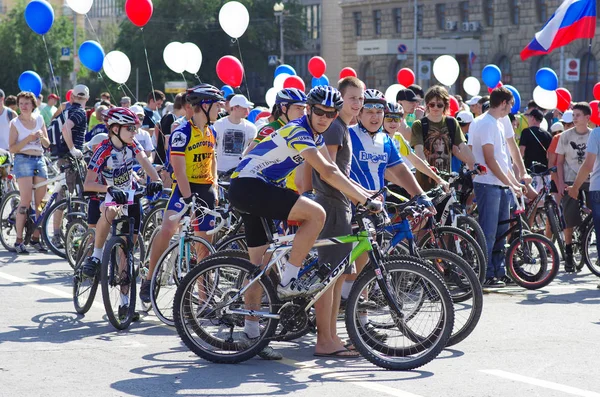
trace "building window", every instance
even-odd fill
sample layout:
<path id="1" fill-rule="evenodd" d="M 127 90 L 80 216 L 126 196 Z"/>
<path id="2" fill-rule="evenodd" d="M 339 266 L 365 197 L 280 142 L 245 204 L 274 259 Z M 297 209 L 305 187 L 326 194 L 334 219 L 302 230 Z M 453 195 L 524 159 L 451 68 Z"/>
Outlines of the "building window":
<path id="1" fill-rule="evenodd" d="M 374 73 L 374 69 L 371 63 L 369 62 L 362 66 L 362 73 L 360 73 L 360 75 L 364 82 L 367 88 L 372 88 L 376 87 L 376 77 Z"/>
<path id="2" fill-rule="evenodd" d="M 598 80 L 598 67 L 596 59 L 594 55 L 589 56 L 587 50 L 585 54 L 581 57 L 580 80 L 577 86 L 577 94 L 576 98 L 589 98 L 592 94 L 594 86 Z M 589 59 L 589 74 L 588 71 L 588 57 Z M 588 77 L 586 82 L 586 76 Z"/>
<path id="3" fill-rule="evenodd" d="M 402 31 L 402 23 L 401 12 L 401 8 L 394 8 L 393 13 L 394 16 L 395 30 L 396 33 L 401 33 Z"/>
<path id="4" fill-rule="evenodd" d="M 445 30 L 446 14 L 446 4 L 440 3 L 442 4 L 436 4 L 435 9 L 436 7 L 436 14 L 438 29 L 441 30 Z"/>
<path id="5" fill-rule="evenodd" d="M 522 0 L 511 0 L 510 13 L 511 24 L 517 25 L 519 24 L 520 12 L 520 1 Z"/>
<path id="6" fill-rule="evenodd" d="M 380 35 L 381 33 L 381 10 L 375 10 L 373 11 L 374 29 L 374 34 L 376 35 Z"/>
<path id="7" fill-rule="evenodd" d="M 493 26 L 494 22 L 494 0 L 483 0 L 483 13 L 485 22 L 487 26 Z"/>
<path id="8" fill-rule="evenodd" d="M 460 22 L 469 22 L 469 1 L 463 1 L 459 3 Z"/>
<path id="9" fill-rule="evenodd" d="M 309 5 L 304 8 L 305 12 L 306 24 L 308 35 L 308 39 L 314 40 L 319 39 L 320 35 L 320 17 L 321 17 L 319 4 L 315 4 L 313 5 Z"/>
<path id="10" fill-rule="evenodd" d="M 362 16 L 361 12 L 354 12 L 353 14 L 354 18 L 355 36 L 361 36 L 362 32 Z"/>
<path id="11" fill-rule="evenodd" d="M 417 31 L 422 33 L 423 29 L 424 7 L 423 5 L 418 5 L 417 8 Z"/>
<path id="12" fill-rule="evenodd" d="M 512 80 L 511 65 L 510 60 L 505 54 L 498 59 L 497 64 L 500 69 L 502 72 L 502 82 L 505 84 L 511 84 Z"/>
<path id="13" fill-rule="evenodd" d="M 545 23 L 548 19 L 548 8 L 547 1 L 545 0 L 536 0 L 537 5 L 536 6 L 537 10 L 538 20 L 541 23 Z"/>
<path id="14" fill-rule="evenodd" d="M 120 16 L 123 14 L 124 6 L 124 1 L 118 0 L 97 0 L 93 2 L 92 7 L 88 13 L 89 17 L 101 18 L 102 17 Z"/>

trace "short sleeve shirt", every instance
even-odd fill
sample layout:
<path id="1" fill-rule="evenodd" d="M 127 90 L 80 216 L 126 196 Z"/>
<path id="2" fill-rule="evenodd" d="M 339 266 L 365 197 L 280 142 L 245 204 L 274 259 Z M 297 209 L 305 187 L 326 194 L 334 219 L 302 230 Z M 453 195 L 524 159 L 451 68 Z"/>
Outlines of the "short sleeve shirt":
<path id="1" fill-rule="evenodd" d="M 74 145 L 77 149 L 82 150 L 85 142 L 85 137 L 87 129 L 87 120 L 85 112 L 79 103 L 75 103 L 68 109 L 68 120 L 72 121 L 74 125 L 72 129 L 72 137 Z M 64 152 L 68 151 L 66 147 L 66 151 L 63 149 Z"/>
<path id="2" fill-rule="evenodd" d="M 562 133 L 558 133 L 553 137 L 552 138 L 550 145 L 548 149 L 548 153 L 551 154 L 556 154 L 556 150 L 560 136 L 562 135 Z"/>
<path id="3" fill-rule="evenodd" d="M 234 168 L 239 164 L 242 154 L 255 138 L 257 133 L 256 125 L 245 119 L 241 119 L 240 123 L 236 124 L 232 123 L 227 116 L 215 122 L 213 127 L 216 134 L 217 144 L 217 169 L 221 172 L 226 172 Z"/>
<path id="4" fill-rule="evenodd" d="M 530 169 L 533 161 L 547 165 L 547 151 L 552 140 L 550 133 L 538 127 L 531 127 L 522 131 L 519 145 L 525 147 L 524 158 L 524 164 L 527 169 Z"/>
<path id="5" fill-rule="evenodd" d="M 478 118 L 475 122 L 471 124 L 469 132 L 469 145 L 471 145 L 475 162 L 487 166 L 483 152 L 483 145 L 493 145 L 494 157 L 503 173 L 508 173 L 510 169 L 510 163 L 505 133 L 505 127 L 503 122 L 486 113 L 481 119 Z M 476 175 L 473 181 L 478 183 L 504 186 L 504 184 L 493 172 L 489 171 L 484 175 Z"/>
<path id="6" fill-rule="evenodd" d="M 558 155 L 564 155 L 564 182 L 574 182 L 579 169 L 584 161 L 587 148 L 587 142 L 591 132 L 589 128 L 587 133 L 581 134 L 577 133 L 574 127 L 565 131 L 560 136 L 556 151 Z"/>
<path id="7" fill-rule="evenodd" d="M 593 154 L 597 156 L 593 166 L 593 169 L 590 178 L 590 191 L 600 191 L 600 127 L 594 129 L 591 133 L 588 140 L 587 145 L 586 152 Z"/>
<path id="8" fill-rule="evenodd" d="M 108 138 L 100 143 L 93 154 L 89 164 L 88 169 L 98 173 L 98 182 L 108 186 L 114 186 L 126 190 L 134 188 L 133 170 L 136 155 L 142 151 L 140 144 L 134 139 L 133 143 L 121 149 L 116 148 Z"/>
<path id="9" fill-rule="evenodd" d="M 213 172 L 213 163 L 215 160 L 215 153 L 216 139 L 212 130 L 206 125 L 203 132 L 190 120 L 186 120 L 171 133 L 169 141 L 169 156 L 185 156 L 186 170 L 186 175 L 190 183 L 197 184 L 211 184 L 215 183 Z"/>

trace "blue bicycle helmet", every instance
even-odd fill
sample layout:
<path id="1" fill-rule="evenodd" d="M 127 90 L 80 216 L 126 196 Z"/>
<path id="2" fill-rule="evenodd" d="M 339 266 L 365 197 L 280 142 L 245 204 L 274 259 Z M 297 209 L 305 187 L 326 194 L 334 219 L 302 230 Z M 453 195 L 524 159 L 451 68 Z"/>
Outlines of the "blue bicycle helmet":
<path id="1" fill-rule="evenodd" d="M 307 103 L 310 105 L 319 104 L 323 106 L 334 108 L 338 111 L 342 109 L 343 105 L 343 100 L 341 94 L 337 89 L 330 86 L 318 86 L 310 90 L 307 97 Z"/>
<path id="2" fill-rule="evenodd" d="M 302 91 L 298 89 L 294 88 L 286 88 L 288 89 L 283 89 L 278 92 L 276 98 L 276 105 L 287 104 L 306 104 L 307 100 L 306 94 Z"/>

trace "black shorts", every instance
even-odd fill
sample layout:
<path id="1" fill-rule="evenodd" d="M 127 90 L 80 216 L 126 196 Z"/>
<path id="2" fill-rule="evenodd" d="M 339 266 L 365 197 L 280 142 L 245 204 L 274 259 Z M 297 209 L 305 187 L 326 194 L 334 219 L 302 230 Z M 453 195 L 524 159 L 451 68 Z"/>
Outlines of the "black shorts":
<path id="1" fill-rule="evenodd" d="M 292 208 L 300 197 L 297 193 L 289 189 L 278 187 L 267 183 L 257 178 L 236 178 L 231 180 L 231 182 L 228 193 L 231 204 L 242 213 L 245 229 L 246 239 L 249 247 L 259 247 L 268 243 L 268 239 L 262 223 L 261 218 L 264 218 L 270 221 L 274 219 L 279 220 L 287 220 Z"/>
<path id="2" fill-rule="evenodd" d="M 101 216 L 100 207 L 101 202 L 100 199 L 93 197 L 95 198 L 90 198 L 88 204 L 88 217 L 87 221 L 88 225 L 96 225 Z"/>

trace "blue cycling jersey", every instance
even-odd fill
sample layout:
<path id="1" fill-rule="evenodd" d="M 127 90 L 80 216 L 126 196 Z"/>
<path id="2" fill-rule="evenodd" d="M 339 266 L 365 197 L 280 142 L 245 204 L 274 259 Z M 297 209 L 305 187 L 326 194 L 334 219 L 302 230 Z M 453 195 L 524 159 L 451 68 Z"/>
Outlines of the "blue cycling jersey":
<path id="1" fill-rule="evenodd" d="M 349 128 L 350 137 L 352 142 L 352 161 L 350 175 L 351 178 L 365 188 L 371 190 L 378 190 L 384 186 L 384 175 L 386 169 L 402 163 L 404 163 L 395 145 L 388 135 L 381 131 L 371 135 L 360 123 Z"/>

